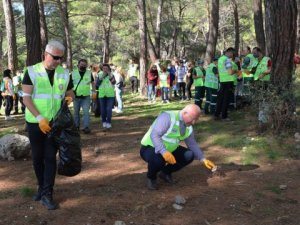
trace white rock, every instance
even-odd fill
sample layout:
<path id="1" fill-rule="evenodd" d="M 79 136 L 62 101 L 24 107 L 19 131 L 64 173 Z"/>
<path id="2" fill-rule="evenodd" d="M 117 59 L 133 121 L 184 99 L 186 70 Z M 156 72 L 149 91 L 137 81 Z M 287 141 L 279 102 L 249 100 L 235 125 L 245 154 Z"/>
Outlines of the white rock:
<path id="1" fill-rule="evenodd" d="M 295 138 L 295 139 L 299 140 L 300 138 L 300 133 L 296 132 L 294 136 Z"/>
<path id="2" fill-rule="evenodd" d="M 186 199 L 182 196 L 181 195 L 177 195 L 175 198 L 175 203 L 179 205 L 182 205 L 186 203 Z"/>
<path id="3" fill-rule="evenodd" d="M 278 187 L 282 190 L 286 190 L 287 189 L 287 185 L 281 185 Z"/>
<path id="4" fill-rule="evenodd" d="M 115 221 L 114 225 L 126 225 L 126 223 L 122 221 Z"/>
<path id="5" fill-rule="evenodd" d="M 174 209 L 178 210 L 182 210 L 183 208 L 183 206 L 173 203 L 175 204 L 172 205 Z"/>
<path id="6" fill-rule="evenodd" d="M 22 159 L 27 157 L 30 155 L 30 151 L 31 147 L 30 145 L 29 138 L 25 136 L 17 134 L 8 134 L 0 138 L 0 159 L 9 159 L 11 160 L 12 158 L 17 159 Z"/>

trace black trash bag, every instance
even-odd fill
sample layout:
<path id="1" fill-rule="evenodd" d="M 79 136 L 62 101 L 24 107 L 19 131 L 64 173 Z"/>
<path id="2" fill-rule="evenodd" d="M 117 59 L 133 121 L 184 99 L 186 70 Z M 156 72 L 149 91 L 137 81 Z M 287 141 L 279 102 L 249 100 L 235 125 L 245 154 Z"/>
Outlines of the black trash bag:
<path id="1" fill-rule="evenodd" d="M 53 121 L 52 128 L 48 135 L 50 139 L 52 137 L 54 141 L 57 146 L 59 154 L 58 169 L 58 174 L 66 176 L 74 176 L 80 173 L 81 169 L 81 165 L 82 159 L 81 150 L 80 135 L 74 123 L 73 117 L 70 111 L 66 102 L 64 101 L 61 108 L 56 115 Z"/>

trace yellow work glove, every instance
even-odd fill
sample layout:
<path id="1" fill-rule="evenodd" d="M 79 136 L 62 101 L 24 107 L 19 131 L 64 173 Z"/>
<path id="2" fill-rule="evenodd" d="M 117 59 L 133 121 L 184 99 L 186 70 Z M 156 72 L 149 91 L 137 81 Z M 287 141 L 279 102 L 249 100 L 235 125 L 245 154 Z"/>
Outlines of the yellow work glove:
<path id="1" fill-rule="evenodd" d="M 41 131 L 45 134 L 49 132 L 51 129 L 50 124 L 49 126 L 49 121 L 45 118 L 44 118 L 40 115 L 39 115 L 35 118 L 37 119 L 39 123 L 39 127 Z"/>
<path id="2" fill-rule="evenodd" d="M 203 159 L 202 161 L 206 168 L 212 171 L 212 172 L 216 171 L 217 167 L 213 162 L 207 159 Z"/>
<path id="3" fill-rule="evenodd" d="M 73 100 L 72 97 L 68 96 L 67 97 L 66 95 L 65 100 L 67 103 L 67 105 L 70 105 Z"/>
<path id="4" fill-rule="evenodd" d="M 176 163 L 176 160 L 172 153 L 171 153 L 167 151 L 162 155 L 164 159 L 167 163 L 172 164 L 172 165 Z"/>

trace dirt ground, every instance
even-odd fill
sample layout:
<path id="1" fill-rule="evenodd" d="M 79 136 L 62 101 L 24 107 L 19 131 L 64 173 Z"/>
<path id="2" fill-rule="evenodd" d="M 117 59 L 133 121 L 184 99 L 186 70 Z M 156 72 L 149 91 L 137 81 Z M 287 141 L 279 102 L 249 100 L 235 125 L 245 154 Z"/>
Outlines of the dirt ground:
<path id="1" fill-rule="evenodd" d="M 81 225 L 114 224 L 116 220 L 123 221 L 127 224 L 144 225 L 294 225 L 300 224 L 300 161 L 294 160 L 283 160 L 272 163 L 267 162 L 259 165 L 239 165 L 238 161 L 226 164 L 220 164 L 222 157 L 230 153 L 230 149 L 221 149 L 217 146 L 209 146 L 205 143 L 200 143 L 204 150 L 207 157 L 218 163 L 220 169 L 216 174 L 212 174 L 196 161 L 187 167 L 173 175 L 177 183 L 171 186 L 159 180 L 159 191 L 148 191 L 146 187 L 146 165 L 139 155 L 140 140 L 152 121 L 120 115 L 113 117 L 113 129 L 109 132 L 103 132 L 99 118 L 93 119 L 92 134 L 88 135 L 82 134 L 83 169 L 79 175 L 70 178 L 57 175 L 54 198 L 59 204 L 59 209 L 52 211 L 48 211 L 38 202 L 33 202 L 30 195 L 24 195 L 24 189 L 30 189 L 37 190 L 35 184 L 36 180 L 33 172 L 31 159 L 27 159 L 9 162 L 0 160 L 0 225 Z M 1 117 L 0 127 L 18 126 L 18 132 L 22 134 L 22 127 L 23 123 L 21 118 L 5 123 Z M 172 206 L 177 195 L 183 196 L 186 200 L 182 210 L 176 210 Z M 102 151 L 97 154 L 93 151 L 97 146 Z"/>

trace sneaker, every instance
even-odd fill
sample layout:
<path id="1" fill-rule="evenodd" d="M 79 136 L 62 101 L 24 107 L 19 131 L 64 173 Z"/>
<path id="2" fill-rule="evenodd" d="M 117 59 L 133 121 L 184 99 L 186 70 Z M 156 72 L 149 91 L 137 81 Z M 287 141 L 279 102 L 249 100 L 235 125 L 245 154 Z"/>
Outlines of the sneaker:
<path id="1" fill-rule="evenodd" d="M 111 123 L 106 123 L 106 128 L 109 129 L 112 127 Z"/>
<path id="2" fill-rule="evenodd" d="M 119 109 L 118 110 L 117 108 L 116 113 L 123 113 L 123 111 Z"/>
<path id="3" fill-rule="evenodd" d="M 53 210 L 57 209 L 58 206 L 57 205 L 53 200 L 52 195 L 45 195 L 41 197 L 41 203 L 49 210 Z"/>
<path id="4" fill-rule="evenodd" d="M 147 186 L 149 190 L 157 190 L 158 189 L 157 186 L 156 180 L 155 180 L 148 178 L 147 181 Z"/>
<path id="5" fill-rule="evenodd" d="M 107 123 L 105 122 L 103 122 L 102 126 L 104 127 L 102 128 L 107 128 Z"/>
<path id="6" fill-rule="evenodd" d="M 42 196 L 41 192 L 42 194 L 42 192 L 40 188 L 39 188 L 37 193 L 34 195 L 33 195 L 32 199 L 35 201 L 40 201 Z"/>

